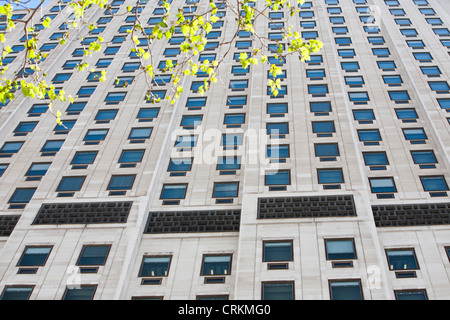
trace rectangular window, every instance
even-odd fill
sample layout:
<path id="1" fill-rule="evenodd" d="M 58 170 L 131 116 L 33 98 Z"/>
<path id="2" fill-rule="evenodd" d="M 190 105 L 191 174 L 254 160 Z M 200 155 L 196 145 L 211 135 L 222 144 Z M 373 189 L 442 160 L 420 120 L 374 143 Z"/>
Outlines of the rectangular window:
<path id="1" fill-rule="evenodd" d="M 332 136 L 333 133 L 335 133 L 335 128 L 334 121 L 316 121 L 312 122 L 312 129 L 313 133 L 316 133 L 318 137 L 327 137 Z"/>
<path id="2" fill-rule="evenodd" d="M 125 99 L 126 93 L 127 92 L 112 92 L 108 93 L 105 99 L 105 102 L 108 104 L 117 104 L 121 102 Z"/>
<path id="3" fill-rule="evenodd" d="M 280 170 L 276 171 L 266 171 L 265 176 L 265 185 L 269 186 L 280 185 L 289 185 L 291 184 L 290 177 L 290 170 Z"/>
<path id="4" fill-rule="evenodd" d="M 430 53 L 426 52 L 416 52 L 418 53 L 413 53 L 414 58 L 417 60 L 421 62 L 431 62 L 433 59 L 432 55 Z"/>
<path id="5" fill-rule="evenodd" d="M 423 128 L 404 128 L 402 130 L 406 140 L 412 141 L 410 142 L 413 143 L 425 143 L 424 139 L 425 140 L 427 140 L 427 137 Z"/>
<path id="6" fill-rule="evenodd" d="M 81 113 L 84 109 L 87 103 L 88 102 L 74 102 L 70 104 L 66 111 L 67 113 L 67 115 L 77 115 Z"/>
<path id="7" fill-rule="evenodd" d="M 77 94 L 78 97 L 90 97 L 94 92 L 96 88 L 96 86 L 85 86 L 80 88 Z"/>
<path id="8" fill-rule="evenodd" d="M 71 192 L 80 191 L 82 186 L 83 185 L 86 178 L 86 176 L 80 176 L 78 177 L 64 177 L 62 178 L 56 191 L 59 192 Z"/>
<path id="9" fill-rule="evenodd" d="M 240 134 L 223 134 L 222 137 L 221 145 L 225 147 L 235 147 L 235 148 L 243 143 L 243 134 L 239 133 Z"/>
<path id="10" fill-rule="evenodd" d="M 169 271 L 171 262 L 171 256 L 144 256 L 142 262 L 141 267 L 139 273 L 139 277 L 164 277 L 168 276 Z"/>
<path id="11" fill-rule="evenodd" d="M 33 179 L 34 181 L 37 177 L 39 178 L 45 175 L 47 172 L 51 164 L 52 163 L 32 163 L 30 167 L 25 175 L 28 177 L 34 178 Z"/>
<path id="12" fill-rule="evenodd" d="M 215 184 L 214 182 L 213 198 L 230 198 L 237 197 L 238 195 L 238 191 L 239 183 L 237 182 L 216 182 Z"/>
<path id="13" fill-rule="evenodd" d="M 238 114 L 225 114 L 224 119 L 224 124 L 228 125 L 226 126 L 229 127 L 239 127 L 243 124 L 245 123 L 245 113 L 240 113 Z"/>
<path id="14" fill-rule="evenodd" d="M 414 290 L 398 290 L 394 291 L 395 296 L 396 300 L 428 300 L 427 294 L 425 289 L 418 289 Z"/>
<path id="15" fill-rule="evenodd" d="M 35 117 L 39 116 L 44 113 L 48 110 L 48 105 L 46 104 L 33 104 L 33 106 L 29 109 L 28 114 L 29 117 Z"/>
<path id="16" fill-rule="evenodd" d="M 172 158 L 169 163 L 168 170 L 166 171 L 173 172 L 183 172 L 190 171 L 192 167 L 192 163 L 193 159 L 191 158 Z"/>
<path id="17" fill-rule="evenodd" d="M 76 265 L 79 266 L 101 266 L 105 265 L 111 246 L 109 245 L 84 245 L 81 252 Z"/>
<path id="18" fill-rule="evenodd" d="M 423 150 L 418 150 L 416 151 L 411 151 L 411 153 L 413 160 L 415 164 L 424 165 L 433 165 L 432 167 L 436 167 L 433 164 L 436 164 L 437 162 L 436 156 L 432 150 L 427 150 L 421 151 Z"/>
<path id="19" fill-rule="evenodd" d="M 267 157 L 271 159 L 284 159 L 289 158 L 290 154 L 289 149 L 289 145 L 285 144 L 287 145 L 268 145 L 267 148 Z"/>
<path id="20" fill-rule="evenodd" d="M 97 124 L 102 123 L 108 123 L 112 120 L 114 120 L 117 114 L 118 110 L 99 110 L 95 118 Z"/>
<path id="21" fill-rule="evenodd" d="M 384 71 L 394 71 L 396 67 L 396 65 L 394 61 L 378 61 L 377 63 L 378 67 Z"/>
<path id="22" fill-rule="evenodd" d="M 339 184 L 344 182 L 343 176 L 342 169 L 338 168 L 340 169 L 317 169 L 318 179 L 319 184 Z"/>
<path id="23" fill-rule="evenodd" d="M 123 64 L 122 71 L 125 72 L 133 72 L 137 70 L 140 66 L 140 62 L 127 62 Z"/>
<path id="24" fill-rule="evenodd" d="M 423 187 L 425 191 L 429 192 L 440 191 L 448 191 L 449 189 L 446 181 L 444 176 L 421 176 L 420 179 Z"/>
<path id="25" fill-rule="evenodd" d="M 140 163 L 142 160 L 145 150 L 123 150 L 120 157 L 118 162 L 122 164 L 123 163 L 128 163 L 126 164 L 135 163 Z"/>
<path id="26" fill-rule="evenodd" d="M 315 156 L 322 158 L 319 160 L 323 161 L 327 161 L 335 160 L 338 155 L 339 157 L 339 151 L 338 144 L 336 143 L 326 143 L 324 144 L 315 144 L 314 147 L 315 152 Z"/>
<path id="27" fill-rule="evenodd" d="M 26 246 L 16 266 L 25 267 L 37 267 L 44 266 L 52 249 L 52 246 Z"/>
<path id="28" fill-rule="evenodd" d="M 441 71 L 440 71 L 439 67 L 435 66 L 421 66 L 420 68 L 423 74 L 428 76 L 429 77 L 437 77 L 441 75 Z"/>
<path id="29" fill-rule="evenodd" d="M 372 143 L 376 142 L 378 145 L 378 141 L 381 141 L 381 137 L 380 133 L 378 129 L 361 129 L 356 131 L 358 131 L 359 140 L 365 143 Z"/>
<path id="30" fill-rule="evenodd" d="M 187 186 L 189 185 L 185 184 L 164 184 L 162 190 L 161 194 L 160 199 L 164 200 L 183 199 L 185 198 L 186 194 Z"/>
<path id="31" fill-rule="evenodd" d="M 15 136 L 22 136 L 26 135 L 30 132 L 32 132 L 38 123 L 39 122 L 22 122 L 18 124 L 19 125 L 14 129 Z"/>
<path id="32" fill-rule="evenodd" d="M 80 152 L 76 152 L 71 162 L 72 165 L 87 165 L 92 164 L 95 160 L 98 153 L 98 151 L 78 151 Z"/>
<path id="33" fill-rule="evenodd" d="M 289 134 L 289 123 L 285 122 L 281 122 L 283 123 L 267 123 L 266 126 L 266 131 L 268 135 L 278 136 L 282 135 Z"/>
<path id="34" fill-rule="evenodd" d="M 354 243 L 354 239 L 325 239 L 326 256 L 327 260 L 345 260 L 356 259 L 356 255 Z"/>
<path id="35" fill-rule="evenodd" d="M 0 164 L 0 177 L 1 177 L 7 168 L 8 166 L 8 164 Z"/>
<path id="36" fill-rule="evenodd" d="M 197 142 L 197 136 L 191 135 L 187 135 L 189 136 L 178 136 L 174 146 L 178 148 L 186 148 L 195 147 Z"/>
<path id="37" fill-rule="evenodd" d="M 325 70 L 323 69 L 312 69 L 308 70 L 307 68 L 306 72 L 306 76 L 312 80 L 323 80 L 323 79 L 325 76 Z"/>
<path id="38" fill-rule="evenodd" d="M 365 84 L 364 79 L 362 76 L 346 76 L 348 77 L 344 77 L 345 83 L 350 87 L 361 87 Z"/>
<path id="39" fill-rule="evenodd" d="M 293 252 L 292 241 L 285 241 L 282 240 L 278 241 L 263 241 L 263 262 L 276 262 L 289 261 L 293 261 Z"/>
<path id="40" fill-rule="evenodd" d="M 71 77 L 72 73 L 59 73 L 54 76 L 52 80 L 53 83 L 62 83 L 66 81 Z"/>
<path id="41" fill-rule="evenodd" d="M 63 300 L 93 300 L 94 295 L 97 287 L 96 285 L 82 285 L 81 287 L 67 288 L 66 289 L 65 294 L 64 292 Z"/>
<path id="42" fill-rule="evenodd" d="M 328 115 L 331 110 L 331 103 L 328 101 L 324 101 L 326 102 L 310 102 L 310 111 L 314 113 L 316 115 Z"/>
<path id="43" fill-rule="evenodd" d="M 414 249 L 387 249 L 386 253 L 388 264 L 390 270 L 415 270 L 419 269 L 415 254 Z"/>
<path id="44" fill-rule="evenodd" d="M 383 75 L 383 80 L 385 84 L 388 84 L 388 86 L 400 86 L 403 82 L 403 81 L 400 75 Z"/>
<path id="45" fill-rule="evenodd" d="M 153 121 L 153 119 L 157 117 L 159 113 L 160 109 L 158 108 L 141 108 L 137 116 L 137 119 L 139 119 L 139 122 L 148 122 Z"/>
<path id="46" fill-rule="evenodd" d="M 361 284 L 360 280 L 329 280 L 330 296 L 331 300 L 363 300 Z"/>
<path id="47" fill-rule="evenodd" d="M 438 81 L 430 82 L 432 81 L 428 82 L 428 83 L 431 89 L 432 90 L 439 94 L 443 94 L 448 93 L 450 92 L 450 88 L 449 84 L 445 81 Z"/>
<path id="48" fill-rule="evenodd" d="M 229 275 L 231 272 L 231 266 L 232 254 L 227 254 L 225 255 L 204 255 L 202 263 L 201 274 L 202 276 L 219 275 Z"/>
<path id="49" fill-rule="evenodd" d="M 385 178 L 369 178 L 369 180 L 371 188 L 371 192 L 374 193 L 391 193 L 396 192 L 396 188 L 393 177 L 387 177 Z"/>
<path id="50" fill-rule="evenodd" d="M 29 300 L 30 297 L 33 290 L 33 286 L 24 286 L 20 285 L 22 286 L 5 286 L 5 287 L 1 295 L 0 300 Z"/>
<path id="51" fill-rule="evenodd" d="M 24 143 L 25 142 L 5 142 L 0 150 L 0 157 L 10 157 L 15 153 L 19 152 Z"/>
<path id="52" fill-rule="evenodd" d="M 231 156 L 229 157 L 219 157 L 218 159 L 217 168 L 215 169 L 220 170 L 239 170 L 241 165 L 240 161 L 240 157 L 235 156 Z"/>
<path id="53" fill-rule="evenodd" d="M 267 106 L 266 112 L 272 117 L 282 117 L 287 113 L 288 109 L 287 103 L 268 103 Z"/>
<path id="54" fill-rule="evenodd" d="M 406 123 L 407 122 L 416 122 L 416 119 L 418 119 L 418 116 L 415 109 L 411 108 L 407 108 L 409 109 L 395 109 L 396 114 L 398 118 L 399 119 Z"/>
<path id="55" fill-rule="evenodd" d="M 381 152 L 363 152 L 363 156 L 365 164 L 365 165 L 370 166 L 372 170 L 374 170 L 378 169 L 378 170 L 387 168 L 385 166 L 389 164 L 387 156 L 385 152 L 379 151 Z"/>
<path id="56" fill-rule="evenodd" d="M 53 155 L 60 150 L 64 142 L 64 140 L 49 140 L 45 142 L 45 143 L 41 150 L 41 151 L 43 154 L 44 155 Z"/>
<path id="57" fill-rule="evenodd" d="M 85 143 L 92 144 L 97 144 L 101 141 L 104 140 L 108 132 L 108 129 L 90 129 L 86 134 L 83 140 Z"/>
<path id="58" fill-rule="evenodd" d="M 389 57 L 390 56 L 390 52 L 388 48 L 373 48 L 371 52 L 379 58 L 385 57 Z"/>
<path id="59" fill-rule="evenodd" d="M 17 188 L 11 197 L 8 202 L 9 203 L 13 205 L 19 205 L 17 208 L 21 207 L 19 206 L 29 202 L 34 194 L 36 190 L 36 188 Z"/>
<path id="60" fill-rule="evenodd" d="M 341 65 L 342 70 L 346 71 L 347 72 L 354 72 L 358 71 L 360 67 L 358 62 L 342 62 Z"/>
<path id="61" fill-rule="evenodd" d="M 293 280 L 288 282 L 262 282 L 262 300 L 294 300 L 294 284 Z"/>
<path id="62" fill-rule="evenodd" d="M 113 175 L 111 178 L 107 188 L 107 190 L 131 190 L 135 180 L 136 176 L 137 175 Z"/>

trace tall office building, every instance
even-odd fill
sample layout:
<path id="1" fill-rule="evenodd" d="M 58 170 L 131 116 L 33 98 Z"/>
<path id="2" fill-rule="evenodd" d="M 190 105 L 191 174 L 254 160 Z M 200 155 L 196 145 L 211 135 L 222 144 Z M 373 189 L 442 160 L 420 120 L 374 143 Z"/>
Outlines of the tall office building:
<path id="1" fill-rule="evenodd" d="M 71 8 L 53 0 L 33 17 L 38 28 L 45 17 L 52 17 L 51 27 L 40 30 L 41 50 L 49 53 L 42 63 L 53 85 L 78 99 L 74 103 L 59 102 L 53 107 L 62 111 L 63 126 L 58 125 L 45 103 L 20 96 L 0 108 L 0 294 L 2 299 L 227 299 L 234 300 L 287 299 L 450 299 L 450 203 L 449 199 L 450 97 L 448 80 L 450 69 L 450 14 L 447 0 L 307 0 L 291 18 L 287 11 L 267 11 L 267 19 L 256 19 L 255 31 L 273 44 L 286 42 L 279 31 L 285 19 L 299 30 L 304 39 L 319 38 L 325 46 L 304 63 L 292 55 L 281 61 L 268 54 L 269 60 L 281 67 L 281 88 L 275 97 L 268 86 L 269 65 L 256 65 L 243 70 L 238 60 L 240 52 L 248 52 L 260 41 L 247 32 L 235 33 L 234 8 L 219 6 L 220 19 L 208 35 L 208 44 L 197 60 L 223 59 L 218 80 L 203 97 L 196 93 L 205 78 L 205 72 L 183 79 L 184 94 L 173 106 L 165 102 L 147 103 L 147 84 L 137 70 L 140 62 L 130 51 L 132 44 L 127 33 L 137 16 L 150 31 L 164 12 L 161 1 L 143 1 L 129 13 L 125 7 L 135 5 L 136 0 L 114 0 L 109 11 L 93 6 L 86 11 L 85 20 L 99 27 L 90 33 L 87 26 L 69 36 L 64 46 L 58 42 L 71 18 Z M 177 45 L 185 39 L 179 32 L 173 38 L 152 43 L 153 65 L 163 69 L 166 60 L 182 59 Z M 86 58 L 90 65 L 107 72 L 107 81 L 99 83 L 95 73 L 77 72 L 75 66 L 82 60 L 83 46 L 100 36 L 106 41 L 101 52 Z M 6 58 L 10 74 L 20 68 L 25 37 L 19 27 L 7 35 L 13 50 Z M 187 17 L 208 8 L 209 0 L 175 0 L 171 10 L 181 9 Z M 169 79 L 159 71 L 154 94 L 163 97 L 170 92 Z M 218 42 L 231 40 L 231 46 L 217 46 Z M 255 5 L 262 10 L 265 1 L 257 1 Z"/>

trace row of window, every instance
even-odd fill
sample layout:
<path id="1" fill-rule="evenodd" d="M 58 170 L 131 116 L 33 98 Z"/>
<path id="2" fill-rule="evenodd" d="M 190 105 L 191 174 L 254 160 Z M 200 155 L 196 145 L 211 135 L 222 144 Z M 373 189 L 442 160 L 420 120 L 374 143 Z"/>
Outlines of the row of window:
<path id="1" fill-rule="evenodd" d="M 413 247 L 412 248 L 386 249 L 386 258 L 390 270 L 395 272 L 397 278 L 405 278 L 416 277 L 416 271 L 420 269 Z M 263 250 L 262 261 L 267 264 L 269 270 L 289 269 L 286 263 L 293 261 L 293 244 L 291 240 L 279 240 L 277 241 L 263 241 Z M 200 275 L 204 277 L 206 283 L 224 283 L 225 277 L 231 274 L 232 254 L 203 254 Z M 143 257 L 138 275 L 142 284 L 161 284 L 161 277 L 168 277 L 172 258 L 172 255 L 148 255 Z M 341 239 L 325 239 L 325 249 L 326 259 L 332 262 L 333 267 L 353 267 L 351 260 L 357 259 L 354 241 L 351 237 Z M 96 273 L 101 266 L 105 265 L 111 246 L 107 245 L 84 245 L 76 263 L 82 273 Z M 26 246 L 17 264 L 19 274 L 35 274 L 38 268 L 44 266 L 52 250 L 52 246 Z M 347 299 L 356 300 L 363 299 L 360 280 L 353 279 L 349 280 L 330 280 L 330 299 L 335 300 Z M 288 300 L 294 299 L 294 281 L 285 281 L 281 282 L 262 282 L 262 299 L 267 300 L 277 299 Z M 29 299 L 33 286 L 6 286 L 1 296 L 2 300 L 12 300 Z M 77 288 L 67 288 L 62 299 L 92 299 L 95 291 L 96 286 L 86 286 L 82 285 Z M 425 290 L 403 290 L 395 293 L 397 299 L 427 299 Z M 446 247 L 445 251 L 450 260 L 450 248 Z"/>

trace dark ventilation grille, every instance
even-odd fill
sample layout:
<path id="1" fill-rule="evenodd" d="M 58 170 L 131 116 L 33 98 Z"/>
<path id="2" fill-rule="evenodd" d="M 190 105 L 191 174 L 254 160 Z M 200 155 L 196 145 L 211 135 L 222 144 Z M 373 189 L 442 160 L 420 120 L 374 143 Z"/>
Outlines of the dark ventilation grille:
<path id="1" fill-rule="evenodd" d="M 63 203 L 43 204 L 33 222 L 33 225 L 64 224 L 96 224 L 119 223 L 126 223 L 128 215 L 132 205 L 132 202 L 101 202 L 97 203 Z"/>
<path id="2" fill-rule="evenodd" d="M 0 215 L 0 237 L 5 237 L 10 235 L 18 221 L 20 217 L 20 215 Z"/>
<path id="3" fill-rule="evenodd" d="M 310 218 L 333 217 L 343 217 L 356 216 L 356 212 L 352 195 L 342 195 L 338 196 L 324 196 L 302 197 L 278 197 L 258 198 L 258 219 L 300 218 Z"/>
<path id="4" fill-rule="evenodd" d="M 424 204 L 408 204 L 388 205 L 372 206 L 372 209 L 375 223 L 377 227 L 415 226 L 432 225 L 443 225 L 450 224 L 450 203 L 428 203 Z"/>
<path id="5" fill-rule="evenodd" d="M 150 212 L 144 233 L 181 233 L 204 232 L 226 232 L 239 231 L 240 219 L 240 210 L 207 210 L 203 211 L 172 211 Z"/>

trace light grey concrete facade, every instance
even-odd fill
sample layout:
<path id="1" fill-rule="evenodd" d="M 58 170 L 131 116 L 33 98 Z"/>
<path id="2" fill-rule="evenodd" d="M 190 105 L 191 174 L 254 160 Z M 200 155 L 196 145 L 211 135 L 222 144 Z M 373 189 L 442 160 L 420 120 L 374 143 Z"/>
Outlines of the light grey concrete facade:
<path id="1" fill-rule="evenodd" d="M 79 34 L 72 34 L 65 45 L 53 48 L 43 63 L 50 80 L 59 73 L 73 73 L 67 81 L 53 84 L 75 97 L 83 86 L 97 86 L 91 96 L 76 99 L 87 104 L 82 111 L 72 113 L 68 102 L 57 102 L 53 108 L 61 110 L 63 123 L 76 122 L 68 132 L 55 131 L 55 117 L 48 111 L 36 116 L 28 112 L 37 101 L 19 97 L 0 109 L 0 138 L 2 142 L 24 142 L 18 152 L 1 152 L 0 165 L 8 165 L 0 177 L 0 268 L 0 293 L 8 297 L 8 288 L 30 288 L 28 299 L 64 299 L 68 289 L 90 286 L 93 300 L 147 298 L 192 300 L 203 297 L 256 300 L 282 293 L 284 298 L 323 300 L 342 297 L 342 288 L 355 289 L 352 298 L 387 300 L 405 298 L 450 299 L 450 203 L 449 199 L 450 97 L 448 86 L 450 67 L 450 12 L 445 0 L 369 0 L 309 1 L 289 22 L 303 32 L 315 32 L 324 45 L 316 60 L 301 62 L 290 56 L 284 64 L 286 93 L 273 98 L 267 93 L 268 66 L 251 66 L 248 74 L 233 74 L 234 54 L 251 50 L 235 47 L 236 42 L 250 40 L 244 36 L 235 39 L 221 65 L 218 82 L 207 92 L 204 107 L 188 106 L 189 98 L 199 97 L 190 87 L 196 81 L 203 81 L 202 76 L 184 78 L 184 93 L 175 105 L 146 103 L 147 86 L 142 75 L 122 70 L 124 63 L 139 61 L 130 57 L 131 40 L 113 44 L 113 37 L 127 34 L 118 29 L 127 24 L 126 7 L 135 1 L 125 0 L 109 23 L 100 24 L 97 19 L 108 16 L 101 8 L 88 9 L 85 20 L 106 28 L 99 34 L 107 42 L 99 53 L 86 59 L 93 66 L 102 58 L 112 58 L 105 83 L 87 80 L 88 74 L 64 68 L 65 62 L 82 59 L 72 52 L 82 47 Z M 105 263 L 80 267 L 79 258 L 84 246 L 110 246 Z M 290 243 L 291 257 L 280 261 L 263 261 L 265 243 Z M 170 266 L 164 275 L 141 274 L 145 257 L 170 257 Z M 42 266 L 19 264 L 22 256 L 28 247 L 52 248 Z M 353 245 L 353 257 L 331 259 L 325 242 L 344 239 Z M 231 256 L 229 267 L 224 273 L 204 275 L 204 257 Z M 49 39 L 72 13 L 66 7 L 54 17 L 51 28 L 42 30 L 41 43 L 58 43 Z M 220 39 L 232 39 L 233 8 L 225 8 L 224 24 L 213 31 L 221 31 Z M 153 63 L 176 58 L 165 55 L 165 49 L 173 47 L 166 40 L 152 44 Z M 192 166 L 178 174 L 168 170 L 171 158 L 193 158 Z M 124 150 L 145 150 L 141 160 L 125 167 L 119 161 Z M 241 160 L 239 168 L 220 170 L 216 167 L 219 156 L 238 156 Z M 188 185 L 181 199 L 163 199 L 163 186 Z M 175 143 L 177 136 L 197 135 L 197 145 L 180 152 Z M 289 153 L 270 163 L 266 146 L 288 146 Z M 51 163 L 43 177 L 30 180 L 29 167 L 36 163 Z M 84 177 L 79 190 L 60 189 L 63 177 Z M 73 164 L 77 152 L 97 152 L 92 164 Z M 222 134 L 242 134 L 242 143 L 224 149 Z M 84 141 L 88 130 L 106 129 L 108 133 L 94 144 Z M 145 4 L 139 18 L 146 22 L 160 6 L 156 1 Z M 31 200 L 13 202 L 15 191 L 35 187 Z M 181 126 L 183 116 L 201 115 L 201 124 L 195 128 Z M 38 122 L 33 130 L 24 135 L 13 133 L 20 122 Z M 255 30 L 266 37 L 275 32 L 266 20 L 259 20 Z M 267 124 L 286 124 L 287 131 L 278 135 L 267 135 Z M 151 128 L 150 138 L 130 138 L 132 128 Z M 238 183 L 226 196 L 217 196 L 217 183 Z M 97 121 L 98 110 L 118 110 L 114 118 L 107 121 Z M 224 119 L 227 114 L 245 115 L 243 124 L 231 126 Z M 160 108 L 151 121 L 137 116 L 142 108 Z M 114 189 L 109 188 L 112 176 L 134 176 L 130 186 L 125 179 Z M 59 151 L 42 151 L 45 141 L 64 141 Z M 115 86 L 116 76 L 136 76 L 126 88 Z M 109 93 L 127 93 L 118 104 L 105 101 Z M 231 89 L 230 80 L 249 80 L 246 88 Z M 272 186 L 267 172 L 285 172 Z M 246 97 L 245 104 L 229 105 L 230 97 Z M 97 204 L 112 204 L 118 210 L 95 210 Z M 223 57 L 228 47 L 203 52 Z M 13 30 L 7 39 L 21 39 L 21 30 Z M 104 47 L 120 47 L 114 55 L 104 54 Z M 19 57 L 10 63 L 10 73 L 19 68 Z M 199 0 L 197 12 L 207 8 L 209 1 Z M 43 8 L 41 17 L 49 14 L 54 2 Z M 186 7 L 185 1 L 173 1 L 173 7 Z M 321 155 L 315 151 L 324 144 L 329 145 Z M 116 203 L 131 202 L 127 210 Z M 115 219 L 117 212 L 125 215 L 125 220 Z M 392 258 L 388 252 L 404 253 Z M 75 205 L 88 205 L 79 211 Z M 88 34 L 87 25 L 81 35 Z M 364 142 L 363 135 L 372 137 Z M 55 207 L 43 210 L 47 204 Z"/>

